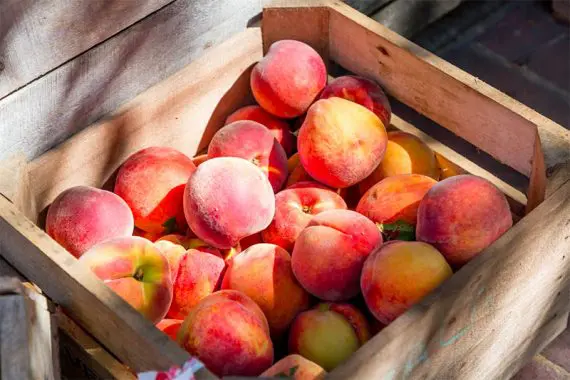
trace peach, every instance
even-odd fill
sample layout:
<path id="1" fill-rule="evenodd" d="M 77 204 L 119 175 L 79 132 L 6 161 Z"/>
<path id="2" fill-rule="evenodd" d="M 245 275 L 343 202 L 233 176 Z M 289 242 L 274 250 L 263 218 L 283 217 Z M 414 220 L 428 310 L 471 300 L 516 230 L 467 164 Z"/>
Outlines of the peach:
<path id="1" fill-rule="evenodd" d="M 214 254 L 193 249 L 189 249 L 182 254 L 178 256 L 178 260 L 173 260 L 176 275 L 173 281 L 173 296 L 171 305 L 167 315 L 169 318 L 180 319 L 184 319 L 193 307 L 202 299 L 211 294 L 219 288 L 225 268 L 225 264 L 224 260 L 220 254 Z"/>
<path id="2" fill-rule="evenodd" d="M 392 241 L 371 254 L 365 262 L 360 282 L 363 296 L 370 311 L 380 322 L 387 325 L 431 292 L 452 275 L 452 270 L 441 253 L 431 245 L 422 242 Z"/>
<path id="3" fill-rule="evenodd" d="M 263 243 L 261 232 L 260 233 L 256 233 L 252 235 L 245 237 L 244 238 L 240 240 L 239 245 L 240 245 L 242 250 L 245 250 L 251 246 L 259 243 Z"/>
<path id="4" fill-rule="evenodd" d="M 290 157 L 288 159 L 287 163 L 287 167 L 289 175 L 293 172 L 293 171 L 299 164 L 299 156 L 297 152 Z"/>
<path id="5" fill-rule="evenodd" d="M 186 187 L 184 197 L 184 209 L 186 217 L 192 231 L 201 239 L 214 247 L 222 249 L 228 249 L 235 246 L 242 238 L 260 232 L 270 224 L 275 212 L 275 197 L 270 183 L 265 175 L 258 167 L 244 159 L 232 157 L 221 157 L 210 159 L 199 166 L 196 171 L 190 178 Z"/>
<path id="6" fill-rule="evenodd" d="M 366 192 L 357 205 L 356 211 L 367 217 L 378 225 L 383 233 L 392 239 L 409 240 L 415 240 L 415 234 L 413 229 L 417 223 L 417 212 L 420 202 L 425 195 L 437 182 L 433 179 L 429 177 L 417 174 L 405 174 L 385 178 L 376 184 Z M 407 232 L 408 237 L 405 236 Z"/>
<path id="7" fill-rule="evenodd" d="M 197 168 L 201 163 L 205 162 L 208 159 L 208 155 L 206 154 L 200 154 L 202 155 L 198 155 L 193 158 L 192 157 L 192 161 Z"/>
<path id="8" fill-rule="evenodd" d="M 288 188 L 295 184 L 299 182 L 314 181 L 315 181 L 307 172 L 301 164 L 298 164 L 290 173 L 286 183 L 285 187 Z"/>
<path id="9" fill-rule="evenodd" d="M 264 125 L 281 145 L 288 156 L 292 153 L 295 147 L 295 136 L 291 133 L 289 125 L 286 121 L 280 119 L 272 115 L 259 106 L 255 105 L 251 105 L 240 108 L 229 116 L 226 120 L 225 124 L 229 124 L 241 120 L 251 120 Z"/>
<path id="10" fill-rule="evenodd" d="M 291 269 L 291 259 L 289 253 L 282 248 L 272 244 L 257 244 L 250 247 L 234 258 L 229 264 L 222 283 L 222 289 L 231 289 L 243 292 L 257 303 L 267 318 L 272 336 L 280 336 L 287 328 L 298 313 L 308 308 L 309 304 L 309 296 L 296 280 Z"/>
<path id="11" fill-rule="evenodd" d="M 362 195 L 371 187 L 386 177 L 404 174 L 421 174 L 432 178 L 437 181 L 440 175 L 439 168 L 434 152 L 419 138 L 411 134 L 400 131 L 390 131 L 388 134 L 388 141 L 385 153 L 383 159 L 374 171 L 359 184 L 360 192 Z"/>
<path id="12" fill-rule="evenodd" d="M 262 125 L 254 121 L 246 120 L 234 122 L 223 127 L 215 134 L 210 143 L 208 150 L 208 155 L 209 159 L 220 157 L 237 157 L 248 160 L 258 166 L 267 176 L 271 184 L 274 191 L 277 192 L 284 184 L 288 174 L 287 169 L 287 157 L 285 152 L 281 146 L 269 131 Z"/>
<path id="13" fill-rule="evenodd" d="M 240 292 L 231 290 L 222 290 L 203 299 L 199 304 L 195 306 L 185 319 L 178 335 L 178 341 L 184 349 L 204 363 L 207 368 L 218 376 L 257 376 L 270 367 L 273 362 L 273 345 L 269 335 L 267 321 L 258 306 L 251 299 Z"/>
<path id="14" fill-rule="evenodd" d="M 333 369 L 343 362 L 361 346 L 370 339 L 370 327 L 364 315 L 351 304 L 321 303 L 313 309 L 300 313 L 294 320 L 289 333 L 289 352 L 299 354 L 305 358 L 312 361 L 328 371 Z"/>
<path id="15" fill-rule="evenodd" d="M 341 98 L 320 99 L 312 105 L 308 111 L 306 118 L 298 134 L 298 151 L 301 164 L 310 176 L 320 182 L 334 188 L 346 188 L 359 182 L 371 174 L 383 158 L 387 142 L 387 132 L 381 121 L 373 112 L 358 104 Z"/>
<path id="16" fill-rule="evenodd" d="M 321 380 L 325 378 L 326 372 L 322 367 L 315 363 L 308 360 L 301 356 L 296 354 L 292 354 L 285 357 L 277 362 L 271 367 L 260 375 L 260 377 L 284 377 L 296 380 Z"/>
<path id="17" fill-rule="evenodd" d="M 178 234 L 167 234 L 169 235 L 164 235 L 157 239 L 155 242 L 156 243 L 163 241 L 167 241 L 181 246 L 185 248 L 185 249 L 189 249 L 190 247 L 190 243 L 191 239 L 184 235 Z"/>
<path id="18" fill-rule="evenodd" d="M 59 194 L 48 209 L 46 224 L 46 230 L 49 235 L 75 257 L 79 257 L 86 251 L 95 245 L 107 239 L 132 235 L 134 231 L 134 222 L 132 213 L 125 201 L 115 194 L 108 191 L 86 186 L 77 186 L 68 189 Z"/>
<path id="19" fill-rule="evenodd" d="M 157 328 L 167 335 L 173 340 L 176 341 L 178 332 L 183 322 L 183 320 L 175 319 L 163 319 L 157 324 L 156 325 Z"/>
<path id="20" fill-rule="evenodd" d="M 349 75 L 339 77 L 329 82 L 318 99 L 327 99 L 331 97 L 338 97 L 355 102 L 365 107 L 376 114 L 380 119 L 386 128 L 390 125 L 391 113 L 391 107 L 386 95 L 380 86 L 371 80 L 361 77 Z"/>
<path id="21" fill-rule="evenodd" d="M 82 255 L 78 260 L 85 265 L 109 287 L 143 315 L 155 324 L 164 318 L 170 306 L 172 299 L 172 284 L 169 264 L 165 256 L 149 241 L 143 238 L 129 236 L 110 239 L 96 245 Z"/>
<path id="22" fill-rule="evenodd" d="M 499 238 L 512 226 L 513 222 L 508 202 L 505 196 L 499 189 L 486 179 L 472 175 L 458 175 L 446 179 L 433 186 L 426 194 L 420 203 L 418 210 L 418 221 L 416 231 L 417 240 L 431 244 L 439 250 L 451 265 L 458 268 L 465 264 Z"/>
<path id="23" fill-rule="evenodd" d="M 440 155 L 436 155 L 436 159 L 439 167 L 440 175 L 441 180 L 454 176 L 462 174 L 469 174 L 465 170 L 461 168 L 449 160 Z"/>
<path id="24" fill-rule="evenodd" d="M 250 83 L 253 95 L 261 107 L 269 113 L 282 118 L 293 118 L 301 115 L 306 112 L 309 107 L 325 87 L 327 80 L 327 72 L 324 62 L 317 52 L 310 46 L 300 41 L 290 40 L 281 40 L 273 43 L 263 58 L 253 68 L 250 79 Z"/>
<path id="25" fill-rule="evenodd" d="M 171 233 L 178 230 L 182 231 L 186 226 L 182 205 L 184 188 L 189 178 L 196 168 L 191 159 L 184 154 L 172 148 L 166 147 L 149 147 L 133 154 L 123 163 L 118 172 L 114 189 L 115 193 L 125 200 L 133 212 L 135 225 L 142 230 L 153 233 Z"/>
<path id="26" fill-rule="evenodd" d="M 328 210 L 315 215 L 298 237 L 292 253 L 292 269 L 297 279 L 308 292 L 321 299 L 329 301 L 336 301 L 347 300 L 357 295 L 360 290 L 359 282 L 362 267 L 368 255 L 382 244 L 382 236 L 374 223 L 359 213 L 348 210 Z"/>
<path id="27" fill-rule="evenodd" d="M 154 243 L 155 247 L 163 254 L 168 261 L 171 275 L 171 279 L 174 284 L 178 271 L 178 263 L 181 256 L 187 251 L 182 245 L 174 243 L 170 241 L 166 240 L 160 240 L 160 239 Z"/>
<path id="28" fill-rule="evenodd" d="M 152 242 L 154 242 L 161 238 L 164 235 L 160 233 L 153 233 L 144 231 L 136 227 L 135 226 L 132 236 L 135 236 L 144 238 Z"/>
<path id="29" fill-rule="evenodd" d="M 341 196 L 326 187 L 313 183 L 301 182 L 296 184 L 304 187 L 289 188 L 278 193 L 275 197 L 275 215 L 271 223 L 262 233 L 262 237 L 265 242 L 275 244 L 289 251 L 292 250 L 298 236 L 314 216 L 326 210 L 335 209 L 346 209 L 347 205 Z"/>

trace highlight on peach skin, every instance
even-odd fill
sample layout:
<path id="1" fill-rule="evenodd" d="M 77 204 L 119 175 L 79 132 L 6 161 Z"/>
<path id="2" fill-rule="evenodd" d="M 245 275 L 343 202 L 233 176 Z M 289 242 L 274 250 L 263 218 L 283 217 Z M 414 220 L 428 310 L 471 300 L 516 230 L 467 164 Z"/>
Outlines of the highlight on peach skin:
<path id="1" fill-rule="evenodd" d="M 126 301 L 134 308 L 155 324 L 165 317 L 172 300 L 172 282 L 169 264 L 166 258 L 152 242 L 140 237 L 123 237 L 107 240 L 93 247 L 80 257 L 79 261 L 85 265 L 109 287 Z"/>
<path id="2" fill-rule="evenodd" d="M 422 242 L 394 241 L 384 245 L 369 256 L 364 265 L 360 281 L 363 297 L 371 313 L 382 323 L 386 325 L 390 323 L 432 291 L 452 275 L 452 270 L 441 253 L 431 245 Z"/>
<path id="3" fill-rule="evenodd" d="M 416 232 L 417 240 L 432 244 L 441 252 L 452 266 L 458 268 L 464 265 L 499 238 L 512 227 L 513 221 L 508 202 L 504 194 L 494 185 L 484 178 L 472 175 L 457 175 L 439 182 L 430 189 L 420 203 L 418 210 L 418 222 Z"/>
<path id="4" fill-rule="evenodd" d="M 387 132 L 381 121 L 373 112 L 358 104 L 338 97 L 318 100 L 309 109 L 305 120 L 299 132 L 297 145 L 301 164 L 311 177 L 324 184 L 334 188 L 344 188 L 354 185 L 370 175 L 379 164 L 383 157 L 387 142 Z"/>
<path id="5" fill-rule="evenodd" d="M 171 233 L 175 231 L 183 231 L 186 226 L 182 205 L 184 188 L 189 178 L 196 169 L 192 159 L 177 150 L 167 147 L 149 147 L 133 154 L 123 163 L 118 172 L 114 189 L 115 193 L 125 200 L 133 212 L 135 225 L 142 230 L 153 233 Z"/>
<path id="6" fill-rule="evenodd" d="M 356 350 L 370 339 L 370 327 L 364 315 L 355 307 L 349 304 L 321 303 L 312 309 L 301 313 L 297 316 L 292 325 L 289 334 L 288 346 L 290 354 L 298 354 L 322 367 L 327 371 L 331 371 L 351 356 Z"/>
<path id="7" fill-rule="evenodd" d="M 68 189 L 59 194 L 50 206 L 48 210 L 46 222 L 46 230 L 49 235 L 73 255 L 78 258 L 86 251 L 95 245 L 108 239 L 125 236 L 130 236 L 134 231 L 134 221 L 132 213 L 126 202 L 114 193 L 87 186 L 77 186 Z"/>
<path id="8" fill-rule="evenodd" d="M 251 74 L 250 83 L 253 95 L 261 107 L 269 113 L 282 118 L 294 118 L 306 112 L 309 107 L 326 85 L 327 79 L 326 67 L 320 55 L 310 46 L 302 42 L 294 40 L 280 40 L 272 44 L 266 54 L 254 67 Z"/>
<path id="9" fill-rule="evenodd" d="M 209 159 L 220 157 L 237 157 L 245 159 L 253 163 L 261 169 L 267 176 L 275 193 L 279 191 L 285 182 L 288 174 L 287 169 L 287 157 L 285 152 L 282 147 L 266 127 L 254 121 L 248 120 L 243 120 L 234 122 L 223 127 L 213 136 L 208 149 L 208 155 Z"/>
<path id="10" fill-rule="evenodd" d="M 278 361 L 271 367 L 260 375 L 260 377 L 284 377 L 296 380 L 320 380 L 324 379 L 327 373 L 321 366 L 297 354 L 291 354 Z"/>
<path id="11" fill-rule="evenodd" d="M 258 376 L 273 364 L 273 345 L 269 335 L 269 328 L 264 315 L 255 302 L 241 292 L 230 290 L 221 290 L 205 298 L 191 310 L 180 329 L 177 340 L 182 347 L 205 364 L 208 369 L 218 376 Z"/>
<path id="12" fill-rule="evenodd" d="M 262 231 L 269 225 L 275 214 L 275 197 L 270 183 L 264 173 L 256 166 L 245 159 L 233 157 L 221 157 L 210 159 L 199 166 L 196 171 L 190 178 L 186 187 L 184 197 L 184 211 L 191 230 L 202 240 L 216 248 L 227 249 L 234 247 L 243 238 Z"/>
<path id="13" fill-rule="evenodd" d="M 359 213 L 348 210 L 326 210 L 313 217 L 307 226 L 300 234 L 295 244 L 292 255 L 292 268 L 296 278 L 307 291 L 320 299 L 330 301 L 338 301 L 347 300 L 357 295 L 360 290 L 360 276 L 364 262 L 368 256 L 372 252 L 382 244 L 382 236 L 374 223 Z"/>

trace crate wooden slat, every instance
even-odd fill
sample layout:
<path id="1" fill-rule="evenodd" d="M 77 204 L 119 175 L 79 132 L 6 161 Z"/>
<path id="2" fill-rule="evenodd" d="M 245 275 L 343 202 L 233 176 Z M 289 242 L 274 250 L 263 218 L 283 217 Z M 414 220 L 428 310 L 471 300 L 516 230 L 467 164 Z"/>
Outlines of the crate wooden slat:
<path id="1" fill-rule="evenodd" d="M 69 311 L 70 316 L 119 359 L 136 370 L 167 368 L 189 357 L 92 275 L 33 223 L 41 224 L 41 213 L 60 192 L 74 185 L 109 186 L 120 163 L 133 152 L 150 145 L 169 145 L 191 156 L 203 149 L 227 116 L 237 108 L 252 102 L 249 86 L 249 71 L 272 41 L 284 38 L 296 38 L 308 42 L 324 56 L 356 73 L 378 79 L 392 95 L 529 177 L 528 199 L 504 185 L 503 190 L 530 212 L 501 239 L 457 273 L 436 292 L 385 329 L 332 374 L 333 378 L 361 378 L 404 377 L 406 371 L 436 379 L 458 373 L 451 352 L 457 352 L 466 364 L 461 370 L 466 379 L 484 372 L 491 378 L 511 373 L 558 333 L 567 315 L 568 300 L 558 295 L 568 284 L 567 260 L 561 259 L 568 225 L 563 215 L 568 211 L 568 183 L 559 176 L 547 180 L 545 166 L 551 168 L 570 157 L 570 138 L 563 128 L 375 23 L 338 1 L 291 1 L 265 8 L 262 29 L 251 28 L 212 49 L 174 75 L 139 95 L 100 122 L 93 125 L 35 160 L 4 170 L 18 174 L 18 180 L 0 184 L 0 193 L 9 194 L 14 204 L 0 197 L 0 253 L 23 274 L 38 284 L 49 297 Z M 438 343 L 439 323 L 452 321 L 460 332 L 468 321 L 472 326 L 459 337 L 444 335 L 444 343 L 453 339 L 453 350 L 432 350 Z M 450 147 L 434 142 L 439 154 L 467 171 L 488 177 L 486 172 L 460 156 Z M 488 353 L 492 344 L 493 354 L 505 361 L 489 360 L 483 364 L 473 358 Z M 472 117 L 484 121 L 481 136 L 473 132 Z M 414 354 L 423 343 L 428 349 L 430 362 L 422 361 L 423 353 Z M 534 222 L 558 230 L 536 233 Z M 395 116 L 395 127 L 414 129 Z M 503 150 L 495 143 L 493 131 L 500 127 L 496 140 L 507 145 Z M 553 183 L 560 185 L 560 190 L 546 192 L 546 186 Z M 487 279 L 490 284 L 483 290 L 473 285 Z M 528 334 L 517 334 L 516 326 L 528 328 Z M 474 105 L 480 109 L 461 112 L 460 108 Z M 546 148 L 546 164 L 542 160 L 541 145 Z M 448 114 L 441 112 L 442 105 L 452 109 Z M 537 208 L 545 194 L 553 194 Z M 427 84 L 434 86 L 437 96 L 429 91 Z M 493 296 L 496 303 L 490 306 L 488 296 Z M 539 308 L 531 308 L 537 296 Z M 422 76 L 423 82 L 414 77 L 416 71 Z M 511 149 L 512 144 L 519 144 L 521 149 Z M 492 329 L 503 328 L 494 335 Z"/>

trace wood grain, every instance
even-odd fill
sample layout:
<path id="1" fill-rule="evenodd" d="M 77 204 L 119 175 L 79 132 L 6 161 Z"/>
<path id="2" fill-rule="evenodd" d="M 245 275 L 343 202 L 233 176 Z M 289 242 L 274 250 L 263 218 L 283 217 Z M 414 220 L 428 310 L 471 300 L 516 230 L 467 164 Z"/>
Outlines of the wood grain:
<path id="1" fill-rule="evenodd" d="M 60 0 L 56 2 L 32 0 L 5 0 L 0 3 L 0 58 L 3 69 L 0 73 L 0 99 L 12 92 L 74 57 L 171 2 L 173 0 L 113 1 L 108 0 L 88 1 Z"/>

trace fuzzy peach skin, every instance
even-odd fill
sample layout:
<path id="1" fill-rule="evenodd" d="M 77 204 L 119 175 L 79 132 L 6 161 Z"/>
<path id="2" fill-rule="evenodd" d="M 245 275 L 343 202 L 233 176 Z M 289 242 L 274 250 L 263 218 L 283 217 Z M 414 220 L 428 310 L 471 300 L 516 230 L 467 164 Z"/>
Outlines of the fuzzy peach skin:
<path id="1" fill-rule="evenodd" d="M 210 143 L 208 150 L 208 155 L 209 159 L 220 157 L 237 157 L 245 159 L 253 163 L 261 169 L 267 176 L 275 192 L 279 191 L 287 179 L 287 157 L 285 152 L 281 146 L 271 133 L 262 125 L 254 121 L 246 120 L 242 120 L 227 125 L 223 127 L 215 134 Z"/>
<path id="2" fill-rule="evenodd" d="M 319 100 L 312 105 L 308 111 L 306 118 L 298 134 L 298 151 L 301 164 L 310 176 L 320 182 L 334 188 L 346 188 L 359 182 L 371 174 L 383 158 L 387 142 L 387 132 L 380 119 L 373 112 L 358 104 L 341 98 L 333 97 L 332 98 Z"/>
<path id="3" fill-rule="evenodd" d="M 439 168 L 434 152 L 419 138 L 411 134 L 400 131 L 390 131 L 388 134 L 388 141 L 385 153 L 383 159 L 373 172 L 369 176 L 359 183 L 360 193 L 363 194 L 371 187 L 386 177 L 403 174 L 421 174 L 432 178 L 438 181 L 440 173 Z"/>
<path id="4" fill-rule="evenodd" d="M 386 244 L 369 256 L 364 265 L 360 282 L 363 296 L 370 311 L 380 322 L 387 325 L 431 292 L 452 275 L 452 270 L 441 253 L 431 245 L 422 242 L 392 241 Z"/>
<path id="5" fill-rule="evenodd" d="M 46 222 L 46 232 L 56 241 L 73 255 L 79 257 L 86 251 L 95 245 L 105 240 L 112 238 L 132 235 L 134 231 L 133 215 L 126 203 L 114 193 L 108 191 L 86 186 L 77 186 L 68 189 L 59 194 L 50 206 L 48 210 Z"/>
<path id="6" fill-rule="evenodd" d="M 190 249 L 180 256 L 178 260 L 172 264 L 176 266 L 176 276 L 173 282 L 173 296 L 171 305 L 167 315 L 169 318 L 178 319 L 184 319 L 193 307 L 202 299 L 219 289 L 222 278 L 226 265 L 222 256 L 194 249 Z"/>
<path id="7" fill-rule="evenodd" d="M 133 212 L 135 225 L 142 230 L 153 233 L 170 233 L 178 230 L 182 231 L 186 226 L 182 205 L 184 188 L 189 178 L 196 169 L 191 159 L 184 154 L 172 148 L 166 147 L 149 147 L 133 154 L 124 162 L 118 172 L 114 189 L 115 193 L 125 200 Z"/>
<path id="8" fill-rule="evenodd" d="M 441 252 L 452 266 L 457 268 L 461 267 L 503 235 L 512 226 L 513 222 L 508 203 L 503 193 L 489 181 L 481 177 L 470 175 L 458 175 L 443 180 L 430 189 L 420 203 L 418 210 L 418 221 L 416 231 L 417 240 L 432 244 Z"/>
<path id="9" fill-rule="evenodd" d="M 183 320 L 175 319 L 163 319 L 157 324 L 156 325 L 157 328 L 167 335 L 173 340 L 176 341 L 178 332 L 183 322 Z"/>
<path id="10" fill-rule="evenodd" d="M 298 237 L 292 253 L 292 268 L 296 278 L 307 291 L 322 300 L 333 301 L 347 300 L 357 295 L 360 290 L 359 284 L 362 267 L 368 255 L 382 244 L 382 236 L 374 223 L 359 213 L 348 210 L 328 210 L 315 215 Z"/>
<path id="11" fill-rule="evenodd" d="M 386 128 L 390 125 L 391 113 L 391 107 L 388 98 L 380 86 L 374 82 L 366 78 L 348 75 L 339 77 L 330 81 L 321 94 L 319 99 L 326 99 L 332 97 L 338 97 L 355 102 L 365 107 L 375 113 L 380 119 Z"/>
<path id="12" fill-rule="evenodd" d="M 153 243 L 143 238 L 130 236 L 107 240 L 93 247 L 80 257 L 79 261 L 89 268 L 108 286 L 144 316 L 155 324 L 164 318 L 170 306 L 172 299 L 172 284 L 169 264 L 165 256 L 155 247 Z"/>
<path id="13" fill-rule="evenodd" d="M 298 236 L 314 216 L 326 210 L 335 209 L 345 209 L 348 207 L 342 197 L 333 191 L 317 184 L 308 187 L 308 182 L 301 182 L 296 183 L 307 186 L 283 190 L 275 195 L 276 208 L 275 215 L 271 223 L 262 233 L 263 240 L 267 243 L 275 244 L 291 252 Z"/>
<path id="14" fill-rule="evenodd" d="M 376 184 L 366 192 L 357 205 L 356 211 L 362 214 L 379 225 L 386 223 L 393 223 L 397 221 L 403 221 L 413 226 L 417 224 L 417 212 L 420 202 L 425 195 L 437 182 L 433 179 L 424 175 L 414 174 L 404 174 L 385 178 Z"/>
<path id="15" fill-rule="evenodd" d="M 240 292 L 229 290 L 222 290 L 203 299 L 186 317 L 178 335 L 178 341 L 184 349 L 204 363 L 207 368 L 218 376 L 257 376 L 270 367 L 273 362 L 273 345 L 270 338 L 266 320 L 261 310 L 251 299 Z"/>
<path id="16" fill-rule="evenodd" d="M 296 280 L 291 269 L 291 259 L 289 253 L 282 248 L 272 244 L 257 244 L 248 248 L 230 262 L 223 278 L 222 289 L 231 289 L 241 291 L 257 303 L 267 318 L 272 336 L 281 336 L 298 313 L 309 307 L 309 296 Z"/>
<path id="17" fill-rule="evenodd" d="M 313 309 L 300 313 L 295 319 L 290 329 L 288 345 L 290 354 L 299 354 L 305 358 L 312 361 L 326 370 L 330 371 L 346 360 L 361 346 L 370 339 L 370 327 L 363 314 L 351 304 L 321 303 Z"/>
<path id="18" fill-rule="evenodd" d="M 250 81 L 252 92 L 256 100 L 263 109 L 277 117 L 286 118 L 293 118 L 304 114 L 326 85 L 327 79 L 326 67 L 320 55 L 311 47 L 303 42 L 292 40 L 280 40 L 272 44 L 266 54 L 254 67 L 251 74 Z"/>
<path id="19" fill-rule="evenodd" d="M 184 210 L 188 223 L 192 230 L 200 239 L 217 248 L 228 249 L 234 246 L 244 237 L 260 232 L 270 224 L 275 214 L 275 197 L 270 183 L 264 173 L 256 166 L 245 159 L 232 157 L 221 157 L 210 159 L 199 166 L 194 174 L 190 177 L 184 193 Z"/>
<path id="20" fill-rule="evenodd" d="M 273 135 L 281 145 L 288 156 L 292 154 L 296 144 L 296 138 L 290 130 L 289 124 L 285 121 L 273 116 L 258 105 L 250 105 L 238 109 L 227 118 L 225 124 L 229 124 L 241 120 L 251 120 L 259 123 L 265 126 Z"/>
<path id="21" fill-rule="evenodd" d="M 197 168 L 201 163 L 205 162 L 208 158 L 208 155 L 206 154 L 202 154 L 197 156 L 196 156 L 192 158 L 192 161 Z"/>
<path id="22" fill-rule="evenodd" d="M 171 275 L 171 279 L 174 284 L 178 271 L 178 264 L 181 256 L 185 254 L 186 250 L 182 245 L 174 243 L 170 241 L 166 240 L 160 240 L 160 239 L 154 243 L 155 247 L 163 254 L 168 261 Z"/>
<path id="23" fill-rule="evenodd" d="M 320 380 L 324 379 L 327 373 L 321 366 L 297 354 L 293 354 L 285 357 L 277 362 L 271 367 L 260 375 L 260 377 L 284 377 L 295 380 Z"/>

